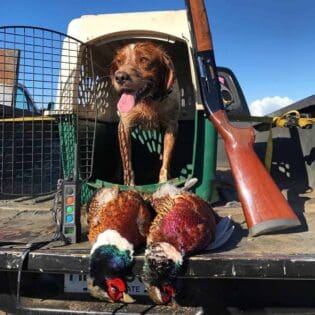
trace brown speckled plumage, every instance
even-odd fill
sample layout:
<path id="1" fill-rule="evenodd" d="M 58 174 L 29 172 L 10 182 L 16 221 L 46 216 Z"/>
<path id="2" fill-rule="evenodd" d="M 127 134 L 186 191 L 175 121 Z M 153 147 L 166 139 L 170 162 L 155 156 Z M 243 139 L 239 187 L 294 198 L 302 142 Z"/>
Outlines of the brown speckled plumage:
<path id="1" fill-rule="evenodd" d="M 90 242 L 94 242 L 99 234 L 108 229 L 112 229 L 118 232 L 137 248 L 145 243 L 146 238 L 151 222 L 151 215 L 150 210 L 145 202 L 137 192 L 131 191 L 118 191 L 118 187 L 116 188 L 113 187 L 112 194 L 114 198 L 104 203 L 99 196 L 102 192 L 101 190 L 97 192 L 90 202 L 88 215 L 89 223 L 89 231 L 88 238 Z"/>

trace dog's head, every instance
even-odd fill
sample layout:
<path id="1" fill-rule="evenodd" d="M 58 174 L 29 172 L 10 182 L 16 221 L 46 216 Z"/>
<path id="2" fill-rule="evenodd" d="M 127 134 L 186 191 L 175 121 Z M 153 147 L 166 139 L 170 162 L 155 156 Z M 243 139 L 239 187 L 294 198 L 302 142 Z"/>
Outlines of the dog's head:
<path id="1" fill-rule="evenodd" d="M 133 95 L 136 101 L 141 100 L 139 99 L 150 97 L 158 99 L 167 95 L 174 82 L 174 67 L 170 58 L 164 50 L 157 44 L 147 41 L 149 42 L 139 42 L 127 45 L 118 50 L 111 65 L 110 73 L 113 86 L 119 93 L 124 94 Z"/>

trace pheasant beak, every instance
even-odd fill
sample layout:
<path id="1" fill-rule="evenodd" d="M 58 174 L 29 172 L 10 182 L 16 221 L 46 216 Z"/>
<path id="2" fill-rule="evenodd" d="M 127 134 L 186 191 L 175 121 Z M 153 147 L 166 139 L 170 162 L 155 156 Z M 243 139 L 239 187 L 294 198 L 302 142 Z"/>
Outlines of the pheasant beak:
<path id="1" fill-rule="evenodd" d="M 130 295 L 125 292 L 123 292 L 123 296 L 121 300 L 119 300 L 123 303 L 130 304 L 135 302 L 135 301 Z"/>
<path id="2" fill-rule="evenodd" d="M 110 299 L 111 299 L 115 302 L 130 303 L 134 303 L 135 301 L 131 296 L 126 293 L 127 288 L 125 282 L 120 278 L 115 278 L 111 279 L 107 279 L 105 280 L 107 288 L 107 293 Z"/>
<path id="3" fill-rule="evenodd" d="M 148 293 L 151 299 L 157 304 L 168 304 L 175 296 L 175 289 L 169 285 L 163 285 L 161 288 L 161 289 L 156 286 L 150 286 L 148 289 Z"/>

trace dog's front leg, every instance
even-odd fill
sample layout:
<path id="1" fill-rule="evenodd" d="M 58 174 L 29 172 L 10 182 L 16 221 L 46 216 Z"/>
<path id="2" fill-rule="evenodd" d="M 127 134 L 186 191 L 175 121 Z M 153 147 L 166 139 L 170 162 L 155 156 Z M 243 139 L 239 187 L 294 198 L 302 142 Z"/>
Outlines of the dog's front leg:
<path id="1" fill-rule="evenodd" d="M 123 169 L 124 180 L 124 184 L 126 185 L 133 186 L 135 185 L 134 176 L 134 172 L 132 166 L 132 159 L 131 138 L 131 129 L 129 125 L 124 123 L 121 119 L 118 128 L 118 134 L 120 151 Z"/>
<path id="2" fill-rule="evenodd" d="M 164 138 L 163 151 L 163 155 L 162 166 L 160 170 L 159 178 L 159 182 L 166 182 L 168 179 L 169 175 L 169 171 L 171 159 L 175 143 L 177 132 L 178 126 L 177 122 L 173 122 L 169 124 L 168 124 L 165 130 Z"/>

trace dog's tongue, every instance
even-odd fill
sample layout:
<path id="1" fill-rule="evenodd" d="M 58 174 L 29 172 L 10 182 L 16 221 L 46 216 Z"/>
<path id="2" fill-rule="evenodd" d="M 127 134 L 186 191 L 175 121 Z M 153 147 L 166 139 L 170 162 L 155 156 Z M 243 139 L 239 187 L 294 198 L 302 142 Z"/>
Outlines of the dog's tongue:
<path id="1" fill-rule="evenodd" d="M 122 112 L 128 112 L 134 107 L 135 103 L 135 94 L 129 93 L 123 93 L 120 98 L 117 105 L 119 111 Z"/>

